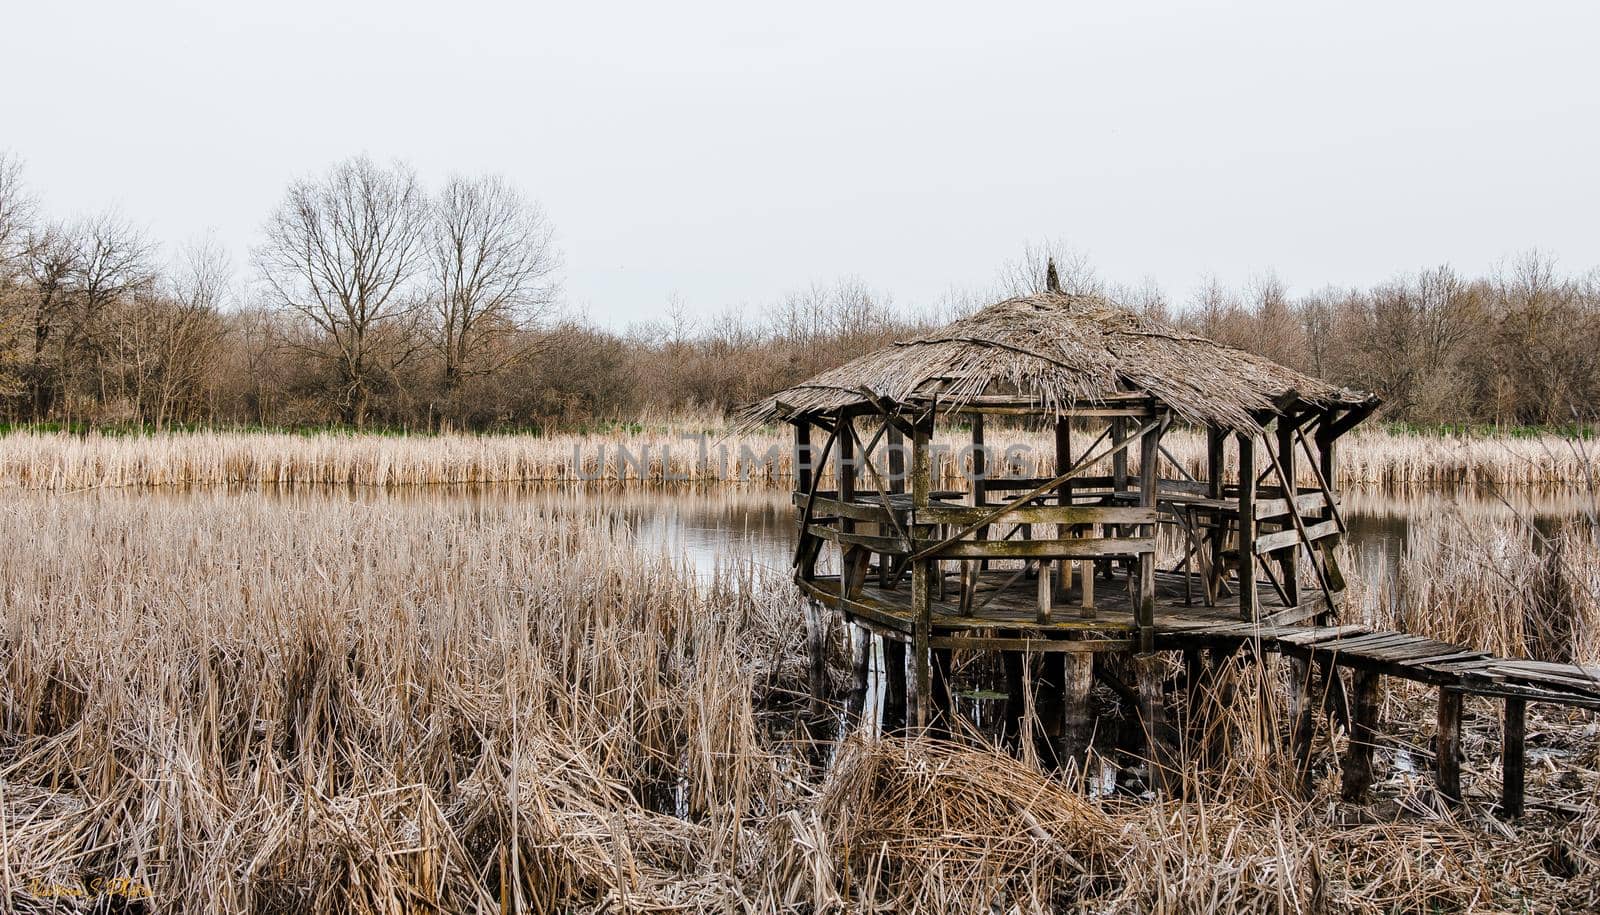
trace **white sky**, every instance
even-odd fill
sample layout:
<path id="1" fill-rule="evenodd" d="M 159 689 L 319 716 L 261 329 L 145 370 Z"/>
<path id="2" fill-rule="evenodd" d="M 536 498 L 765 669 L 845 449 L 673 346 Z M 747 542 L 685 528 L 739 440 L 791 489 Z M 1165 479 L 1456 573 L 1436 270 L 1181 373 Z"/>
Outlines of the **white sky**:
<path id="1" fill-rule="evenodd" d="M 502 171 L 543 202 L 559 229 L 568 299 L 612 327 L 658 316 L 672 293 L 700 315 L 764 304 L 806 283 L 855 274 L 906 307 L 928 304 L 951 287 L 984 287 L 1027 240 L 1062 239 L 1088 254 L 1103 278 L 1132 283 L 1151 275 L 1179 302 L 1210 273 L 1233 285 L 1272 268 L 1294 289 L 1372 282 L 1446 261 L 1472 273 L 1535 245 L 1573 272 L 1600 266 L 1600 6 L 1592 3 L 1064 3 L 915 5 L 708 3 L 275 2 L 10 2 L 0 17 L 0 146 L 24 157 L 29 182 L 55 216 L 116 206 L 170 245 L 214 229 L 240 265 L 287 182 L 354 153 L 409 160 L 431 184 L 451 171 Z"/>

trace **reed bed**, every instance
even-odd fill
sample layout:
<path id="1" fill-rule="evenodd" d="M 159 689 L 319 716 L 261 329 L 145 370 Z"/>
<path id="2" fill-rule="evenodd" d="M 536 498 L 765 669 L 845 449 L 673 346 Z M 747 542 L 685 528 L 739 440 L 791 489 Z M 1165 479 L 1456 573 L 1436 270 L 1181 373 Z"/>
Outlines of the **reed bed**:
<path id="1" fill-rule="evenodd" d="M 190 432 L 124 436 L 17 431 L 0 436 L 0 487 L 62 491 L 104 488 L 240 485 L 329 485 L 379 487 L 503 483 L 742 483 L 786 486 L 793 478 L 792 440 L 781 430 L 732 436 L 699 420 L 655 425 L 645 431 L 604 434 L 532 436 L 394 436 L 321 433 L 302 435 L 266 433 Z M 1594 487 L 1600 458 L 1584 447 L 1556 436 L 1484 438 L 1401 434 L 1377 429 L 1359 431 L 1341 441 L 1339 474 L 1342 485 L 1407 486 L 1535 486 Z M 991 472 L 1028 476 L 1054 475 L 1053 437 L 1032 430 L 991 430 Z M 967 439 L 951 431 L 941 431 L 933 470 L 942 487 L 962 488 L 972 465 Z M 1166 448 L 1193 474 L 1205 471 L 1205 437 L 1180 428 L 1168 434 Z M 1304 484 L 1312 482 L 1308 462 L 1301 461 Z"/>
<path id="2" fill-rule="evenodd" d="M 1549 662 L 1594 665 L 1600 677 L 1600 527 L 1583 515 L 1566 522 L 1534 522 L 1515 514 L 1487 518 L 1470 516 L 1452 507 L 1434 515 L 1415 518 L 1408 525 L 1406 548 L 1395 562 L 1370 555 L 1356 556 L 1353 619 L 1380 628 L 1408 631 L 1479 648 L 1505 657 L 1526 657 Z"/>
<path id="3" fill-rule="evenodd" d="M 777 575 L 731 564 L 706 575 L 644 549 L 605 515 L 554 517 L 530 503 L 212 493 L 171 497 L 133 493 L 15 494 L 0 512 L 0 889 L 15 910 L 85 911 L 140 897 L 159 912 L 974 912 L 1422 912 L 1586 909 L 1600 899 L 1593 810 L 1570 825 L 1531 824 L 1514 831 L 1432 813 L 1376 821 L 1349 819 L 1324 784 L 1309 802 L 1290 799 L 1276 738 L 1255 714 L 1242 715 L 1223 771 L 1189 771 L 1191 802 L 1088 796 L 1073 780 L 981 745 L 852 736 L 822 769 L 796 717 L 804 681 L 797 596 Z M 1239 689 L 1276 694 L 1270 678 L 1246 668 Z"/>

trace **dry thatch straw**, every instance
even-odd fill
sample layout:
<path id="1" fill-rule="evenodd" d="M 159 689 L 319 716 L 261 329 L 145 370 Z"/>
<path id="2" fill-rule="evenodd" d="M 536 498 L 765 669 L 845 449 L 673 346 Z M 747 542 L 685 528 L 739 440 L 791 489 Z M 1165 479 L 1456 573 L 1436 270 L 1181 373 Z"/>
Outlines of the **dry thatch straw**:
<path id="1" fill-rule="evenodd" d="M 863 393 L 898 404 L 926 396 L 953 407 L 986 393 L 1018 392 L 1035 397 L 1044 411 L 1059 415 L 1073 403 L 1098 402 L 1134 391 L 1152 394 L 1187 422 L 1240 430 L 1260 430 L 1256 414 L 1275 411 L 1275 401 L 1293 391 L 1304 401 L 1321 407 L 1372 404 L 1372 396 L 1334 386 L 1252 354 L 1173 328 L 1094 296 L 1043 293 L 999 302 L 933 332 L 882 348 L 764 399 L 743 412 L 744 421 L 751 426 L 870 402 Z"/>

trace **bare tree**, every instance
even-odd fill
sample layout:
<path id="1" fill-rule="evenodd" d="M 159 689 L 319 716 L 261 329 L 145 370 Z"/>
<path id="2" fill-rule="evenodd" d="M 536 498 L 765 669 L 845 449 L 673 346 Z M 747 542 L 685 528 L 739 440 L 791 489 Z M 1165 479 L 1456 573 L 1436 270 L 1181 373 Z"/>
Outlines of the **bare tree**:
<path id="1" fill-rule="evenodd" d="M 24 351 L 24 322 L 18 309 L 23 293 L 21 282 L 27 246 L 26 241 L 34 217 L 35 202 L 22 183 L 21 162 L 13 155 L 0 152 L 0 395 L 13 395 L 21 390 L 22 359 Z"/>
<path id="2" fill-rule="evenodd" d="M 1105 294 L 1105 285 L 1100 279 L 1086 254 L 1059 240 L 1047 239 L 1043 243 L 1026 242 L 1021 258 L 1006 262 L 1001 268 L 999 277 L 1000 293 L 1006 296 L 1025 296 L 1044 291 L 1047 266 L 1052 259 L 1056 266 L 1061 289 L 1068 294 L 1098 296 Z"/>
<path id="3" fill-rule="evenodd" d="M 425 197 L 409 167 L 382 168 L 363 156 L 338 164 L 321 178 L 295 181 L 265 227 L 266 240 L 253 254 L 270 303 L 305 319 L 317 328 L 336 369 L 337 388 L 334 400 L 341 419 L 358 427 L 365 425 L 373 392 L 379 380 L 414 350 L 402 344 L 398 352 L 385 352 L 385 333 L 415 315 L 419 301 L 412 281 L 423 264 L 428 210 Z"/>
<path id="4" fill-rule="evenodd" d="M 8 285 L 14 281 L 23 250 L 25 238 L 35 216 L 36 202 L 23 184 L 21 161 L 12 154 L 0 152 L 0 281 Z"/>
<path id="5" fill-rule="evenodd" d="M 198 416 L 208 388 L 216 381 L 212 373 L 225 327 L 220 312 L 229 294 L 231 267 L 227 252 L 210 236 L 187 246 L 169 279 L 150 294 L 138 296 L 132 301 L 119 325 L 131 398 L 140 419 L 162 429 L 170 422 Z"/>
<path id="6" fill-rule="evenodd" d="M 453 405 L 464 377 L 491 373 L 528 356 L 534 336 L 522 332 L 544 319 L 555 302 L 558 289 L 554 276 L 561 262 L 553 241 L 553 227 L 541 208 L 498 175 L 471 179 L 456 177 L 447 182 L 436 198 L 429 239 L 430 299 L 435 312 L 434 336 L 442 373 L 442 394 Z"/>

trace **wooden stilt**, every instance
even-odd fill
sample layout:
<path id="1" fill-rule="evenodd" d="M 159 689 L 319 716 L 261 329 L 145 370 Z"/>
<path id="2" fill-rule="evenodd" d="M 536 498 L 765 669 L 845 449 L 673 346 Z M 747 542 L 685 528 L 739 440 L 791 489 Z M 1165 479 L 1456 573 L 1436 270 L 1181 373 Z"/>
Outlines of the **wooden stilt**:
<path id="1" fill-rule="evenodd" d="M 1304 795 L 1310 794 L 1311 781 L 1310 772 L 1315 731 L 1315 701 L 1313 667 L 1305 658 L 1290 657 L 1290 672 L 1292 700 L 1290 736 L 1291 754 L 1295 767 L 1297 789 Z"/>
<path id="2" fill-rule="evenodd" d="M 1205 717 L 1204 756 L 1207 767 L 1215 768 L 1221 764 L 1227 752 L 1230 722 L 1229 714 L 1236 691 L 1240 646 L 1210 649 L 1209 666 L 1214 686 Z"/>
<path id="3" fill-rule="evenodd" d="M 1162 685 L 1163 666 L 1159 657 L 1153 653 L 1135 655 L 1133 661 L 1138 683 L 1139 716 L 1144 736 L 1152 789 L 1167 790 L 1169 786 L 1170 760 L 1165 733 L 1164 704 Z"/>
<path id="4" fill-rule="evenodd" d="M 1510 819 L 1520 818 L 1524 814 L 1525 743 L 1526 700 L 1519 698 L 1505 698 L 1502 739 L 1502 792 L 1500 810 L 1503 817 Z"/>
<path id="5" fill-rule="evenodd" d="M 1462 693 L 1442 687 L 1439 693 L 1437 721 L 1436 756 L 1438 792 L 1450 803 L 1459 803 L 1462 797 L 1460 777 L 1461 757 L 1461 727 Z"/>
<path id="6" fill-rule="evenodd" d="M 808 656 L 809 666 L 808 675 L 810 695 L 810 713 L 812 718 L 820 719 L 826 716 L 830 695 L 827 666 L 827 633 L 829 621 L 829 611 L 820 601 L 808 600 L 806 618 Z"/>
<path id="7" fill-rule="evenodd" d="M 1225 516 L 1218 512 L 1212 512 L 1211 536 L 1209 557 L 1204 566 L 1206 573 L 1206 604 L 1211 607 L 1215 604 L 1221 584 L 1218 579 L 1226 573 L 1223 558 L 1227 529 Z M 1227 435 L 1221 430 L 1213 427 L 1207 429 L 1208 497 L 1214 500 L 1222 501 L 1224 490 L 1224 448 Z"/>
<path id="8" fill-rule="evenodd" d="M 925 559 L 913 561 L 911 605 L 913 617 L 913 627 L 911 648 L 914 686 L 914 726 L 918 731 L 927 730 L 932 720 L 931 622 L 934 561 Z M 931 494 L 930 446 L 933 418 L 928 419 L 917 423 L 913 429 L 911 481 L 912 502 L 914 510 L 926 510 Z M 924 525 L 913 527 L 913 538 L 919 542 L 933 540 L 933 529 Z M 913 552 L 918 544 L 913 542 Z"/>
<path id="9" fill-rule="evenodd" d="M 1368 668 L 1354 668 L 1352 673 L 1351 692 L 1351 718 L 1348 734 L 1348 745 L 1342 769 L 1342 797 L 1348 801 L 1361 801 L 1374 779 L 1373 763 L 1379 713 L 1382 699 L 1382 683 L 1380 674 Z"/>
<path id="10" fill-rule="evenodd" d="M 1001 655 L 1004 683 L 1007 699 L 1004 718 L 1002 722 L 1002 736 L 1008 745 L 1015 746 L 1021 733 L 1021 726 L 1026 704 L 1024 694 L 1024 676 L 1023 667 L 1025 660 L 1023 653 L 1018 651 L 1003 651 Z"/>
<path id="11" fill-rule="evenodd" d="M 954 730 L 954 697 L 952 693 L 951 672 L 951 650 L 936 648 L 931 651 L 931 673 L 934 714 L 932 730 L 940 735 L 949 736 Z"/>
<path id="12" fill-rule="evenodd" d="M 1183 731 L 1183 740 L 1186 747 L 1197 747 L 1202 736 L 1203 708 L 1206 702 L 1205 691 L 1209 679 L 1201 649 L 1190 648 L 1183 651 L 1185 706 L 1185 719 Z"/>
<path id="13" fill-rule="evenodd" d="M 882 638 L 884 677 L 883 731 L 892 734 L 903 731 L 907 723 L 907 692 L 906 643 L 897 638 Z"/>
<path id="14" fill-rule="evenodd" d="M 1094 672 L 1094 654 L 1090 652 L 1069 652 L 1063 653 L 1064 665 L 1062 674 L 1064 714 L 1059 762 L 1064 765 L 1070 761 L 1076 764 L 1079 772 L 1083 772 L 1093 737 L 1094 721 L 1089 704 Z"/>
<path id="15" fill-rule="evenodd" d="M 847 705 L 848 722 L 853 727 L 859 724 L 864 716 L 869 684 L 872 637 L 870 632 L 862 626 L 850 624 L 852 679 L 852 686 Z"/>
<path id="16" fill-rule="evenodd" d="M 1065 652 L 1046 652 L 1043 656 L 1040 676 L 1035 685 L 1035 708 L 1038 724 L 1036 736 L 1041 759 L 1047 766 L 1057 764 L 1063 728 Z"/>

